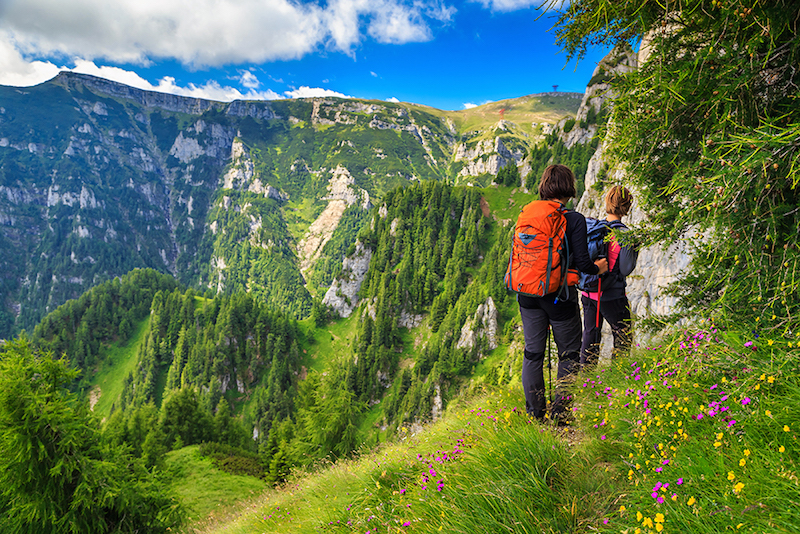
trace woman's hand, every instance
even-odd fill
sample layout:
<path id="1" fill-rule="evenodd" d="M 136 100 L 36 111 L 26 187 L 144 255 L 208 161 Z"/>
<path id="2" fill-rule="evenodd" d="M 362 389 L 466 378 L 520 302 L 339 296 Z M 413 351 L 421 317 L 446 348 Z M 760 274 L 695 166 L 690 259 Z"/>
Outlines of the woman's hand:
<path id="1" fill-rule="evenodd" d="M 601 275 L 607 272 L 608 272 L 608 262 L 606 258 L 601 258 L 597 260 L 593 263 L 598 266 L 599 270 L 598 274 Z"/>

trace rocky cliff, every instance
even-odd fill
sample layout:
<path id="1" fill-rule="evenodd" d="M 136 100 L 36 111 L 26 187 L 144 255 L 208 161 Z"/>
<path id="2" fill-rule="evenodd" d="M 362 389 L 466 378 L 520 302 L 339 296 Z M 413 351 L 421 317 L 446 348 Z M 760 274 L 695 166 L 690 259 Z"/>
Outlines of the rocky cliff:
<path id="1" fill-rule="evenodd" d="M 145 91 L 91 76 L 64 72 L 49 82 L 28 89 L 0 86 L 0 248 L 20 253 L 0 256 L 0 337 L 10 336 L 17 328 L 31 328 L 43 314 L 99 283 L 140 266 L 171 273 L 193 287 L 227 292 L 244 289 L 301 317 L 310 311 L 311 294 L 324 295 L 348 247 L 353 243 L 373 199 L 412 180 L 460 180 L 487 186 L 503 164 L 522 162 L 534 137 L 514 124 L 482 119 L 481 110 L 452 114 L 407 104 L 331 98 L 261 102 L 216 102 Z M 548 97 L 546 103 L 527 97 L 526 112 L 540 121 L 574 114 L 569 98 Z M 469 132 L 463 131 L 458 124 L 470 124 Z"/>

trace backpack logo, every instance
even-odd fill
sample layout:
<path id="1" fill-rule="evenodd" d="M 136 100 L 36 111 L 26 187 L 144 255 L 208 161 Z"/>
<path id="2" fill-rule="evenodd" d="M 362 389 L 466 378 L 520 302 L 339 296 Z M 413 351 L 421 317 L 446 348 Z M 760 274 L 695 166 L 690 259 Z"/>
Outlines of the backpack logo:
<path id="1" fill-rule="evenodd" d="M 571 272 L 565 277 L 569 260 L 569 252 L 566 239 L 566 220 L 564 216 L 566 209 L 560 202 L 539 200 L 530 203 L 524 207 L 518 218 L 512 241 L 512 248 L 507 271 L 504 280 L 507 289 L 528 296 L 540 297 L 559 291 L 558 297 L 566 298 L 566 285 L 574 285 L 578 278 Z"/>
<path id="2" fill-rule="evenodd" d="M 593 262 L 599 258 L 604 257 L 608 257 L 608 244 L 605 240 L 611 230 L 611 226 L 606 220 L 602 220 L 591 217 L 586 217 L 587 237 L 587 242 L 590 259 Z M 578 286 L 580 290 L 590 292 L 597 292 L 598 288 L 598 280 L 601 276 L 581 272 Z"/>

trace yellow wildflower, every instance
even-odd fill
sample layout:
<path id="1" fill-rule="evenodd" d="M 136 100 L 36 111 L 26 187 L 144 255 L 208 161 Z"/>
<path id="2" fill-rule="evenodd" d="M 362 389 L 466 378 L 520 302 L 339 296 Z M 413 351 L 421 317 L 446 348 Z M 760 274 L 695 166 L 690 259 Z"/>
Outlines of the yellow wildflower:
<path id="1" fill-rule="evenodd" d="M 691 506 L 695 504 L 696 501 L 694 497 L 692 495 L 687 502 L 687 505 Z"/>
<path id="2" fill-rule="evenodd" d="M 731 481 L 735 479 L 735 474 L 731 471 L 729 471 L 727 477 L 728 480 Z"/>
<path id="3" fill-rule="evenodd" d="M 655 516 L 654 521 L 657 523 L 663 523 L 665 518 L 664 519 L 664 515 L 661 513 L 657 513 Z"/>
<path id="4" fill-rule="evenodd" d="M 770 376 L 767 380 L 770 384 L 774 383 L 775 379 L 775 377 L 774 376 Z"/>
<path id="5" fill-rule="evenodd" d="M 740 482 L 734 486 L 734 492 L 737 493 L 741 492 L 742 488 L 743 490 L 744 484 Z"/>
<path id="6" fill-rule="evenodd" d="M 766 416 L 771 417 L 772 417 L 772 414 L 770 410 L 766 410 L 765 413 Z"/>
<path id="7" fill-rule="evenodd" d="M 744 456 L 749 457 L 751 453 L 751 451 L 749 449 L 745 449 L 743 452 Z"/>
<path id="8" fill-rule="evenodd" d="M 785 433 L 790 431 L 790 427 L 788 425 L 784 425 L 783 429 Z"/>
<path id="9" fill-rule="evenodd" d="M 653 528 L 654 526 L 654 524 L 651 518 L 647 517 L 646 516 L 642 522 L 642 526 L 648 528 Z"/>
<path id="10" fill-rule="evenodd" d="M 643 516 L 641 512 L 637 511 L 637 516 L 636 514 L 637 520 L 637 522 L 640 522 L 642 520 Z"/>
<path id="11" fill-rule="evenodd" d="M 779 452 L 781 453 L 785 452 L 785 448 L 784 446 L 780 446 L 779 448 Z"/>
<path id="12" fill-rule="evenodd" d="M 624 512 L 626 509 L 627 508 L 623 505 L 621 505 L 619 509 L 620 512 Z"/>
<path id="13" fill-rule="evenodd" d="M 655 528 L 657 532 L 662 532 L 664 528 L 663 524 L 659 523 L 656 523 Z"/>

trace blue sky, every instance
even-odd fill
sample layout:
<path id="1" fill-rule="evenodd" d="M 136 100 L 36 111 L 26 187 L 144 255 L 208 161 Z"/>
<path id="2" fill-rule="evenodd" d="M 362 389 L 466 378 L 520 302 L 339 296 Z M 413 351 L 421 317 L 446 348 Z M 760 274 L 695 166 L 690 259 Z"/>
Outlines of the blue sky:
<path id="1" fill-rule="evenodd" d="M 598 61 L 608 52 L 604 49 L 591 49 L 583 61 L 568 63 L 555 44 L 553 13 L 542 14 L 536 7 L 542 0 L 484 0 L 448 2 L 444 0 L 325 0 L 305 3 L 283 0 L 0 0 L 0 85 L 27 86 L 38 84 L 66 69 L 100 76 L 145 89 L 227 101 L 240 98 L 269 99 L 329 95 L 412 102 L 450 110 L 551 90 L 557 84 L 559 91 L 583 92 Z"/>

